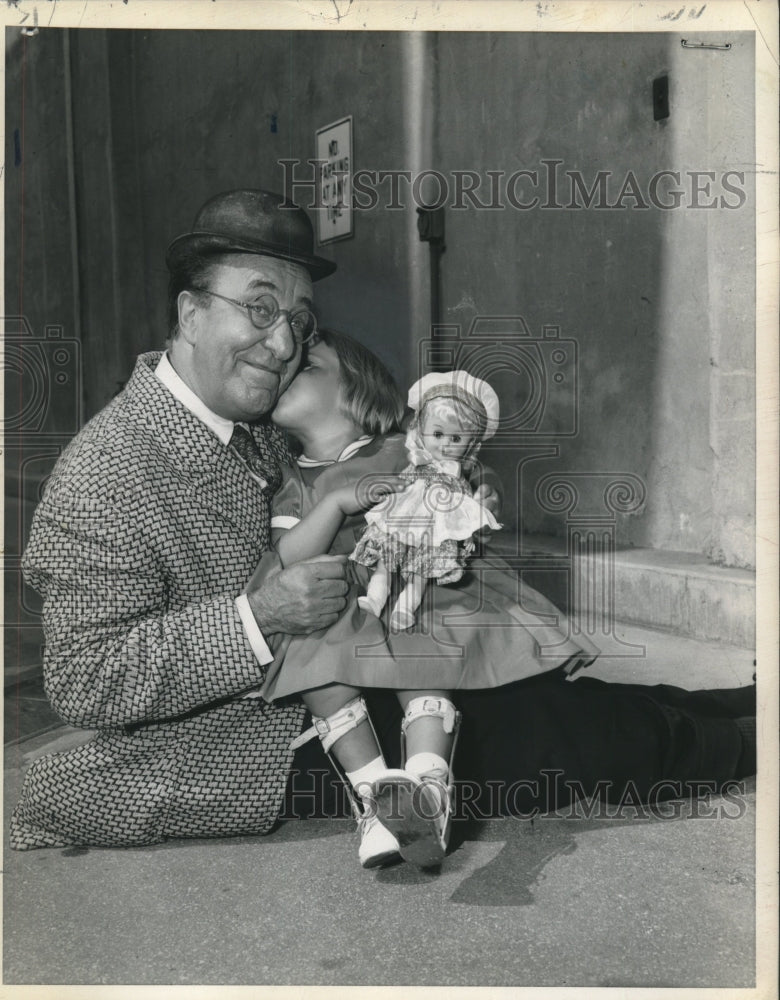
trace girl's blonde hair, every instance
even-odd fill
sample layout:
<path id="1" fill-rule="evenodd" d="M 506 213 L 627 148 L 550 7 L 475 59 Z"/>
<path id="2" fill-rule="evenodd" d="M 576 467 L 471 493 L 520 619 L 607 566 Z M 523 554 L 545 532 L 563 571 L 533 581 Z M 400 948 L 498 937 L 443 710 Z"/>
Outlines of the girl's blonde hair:
<path id="1" fill-rule="evenodd" d="M 312 344 L 322 341 L 337 354 L 340 366 L 340 380 L 343 391 L 346 413 L 367 435 L 383 435 L 400 430 L 404 411 L 403 399 L 391 374 L 382 362 L 362 344 L 345 334 L 329 329 L 319 329 Z"/>

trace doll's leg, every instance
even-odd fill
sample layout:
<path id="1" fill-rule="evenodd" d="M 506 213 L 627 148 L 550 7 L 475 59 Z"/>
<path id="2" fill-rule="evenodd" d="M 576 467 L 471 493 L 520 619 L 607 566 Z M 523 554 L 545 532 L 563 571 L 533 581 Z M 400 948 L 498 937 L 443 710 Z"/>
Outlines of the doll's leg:
<path id="1" fill-rule="evenodd" d="M 427 579 L 421 575 L 413 574 L 400 594 L 390 615 L 390 625 L 391 631 L 401 631 L 409 629 L 414 625 L 416 613 L 422 601 L 427 585 Z"/>
<path id="2" fill-rule="evenodd" d="M 448 844 L 452 805 L 452 762 L 461 716 L 445 691 L 398 691 L 398 697 L 404 710 L 402 726 L 402 751 L 404 762 L 404 771 L 390 771 L 375 782 L 373 790 L 378 816 L 382 823 L 396 835 L 402 857 L 422 867 L 437 865 L 444 857 Z"/>
<path id="3" fill-rule="evenodd" d="M 390 572 L 388 568 L 383 562 L 379 561 L 369 581 L 365 596 L 358 597 L 357 602 L 361 608 L 377 617 L 380 616 L 387 600 L 390 587 Z"/>
<path id="4" fill-rule="evenodd" d="M 360 834 L 359 859 L 363 867 L 370 868 L 397 860 L 399 856 L 398 844 L 393 834 L 379 822 L 375 814 L 371 792 L 373 782 L 385 775 L 388 771 L 363 699 L 357 689 L 344 685 L 332 685 L 306 692 L 301 696 L 311 712 L 314 725 L 293 743 L 294 749 L 316 735 L 348 791 Z"/>

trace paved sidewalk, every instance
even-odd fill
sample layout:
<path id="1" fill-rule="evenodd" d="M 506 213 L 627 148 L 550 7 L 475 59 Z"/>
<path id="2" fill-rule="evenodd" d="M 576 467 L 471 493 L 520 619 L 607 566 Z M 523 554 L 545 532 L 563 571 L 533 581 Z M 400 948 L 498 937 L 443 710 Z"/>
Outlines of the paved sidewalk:
<path id="1" fill-rule="evenodd" d="M 748 781 L 744 794 L 700 803 L 697 817 L 687 804 L 667 818 L 629 814 L 619 818 L 544 818 L 464 824 L 440 872 L 424 873 L 403 864 L 374 873 L 359 869 L 352 823 L 343 820 L 288 822 L 270 837 L 214 841 L 177 841 L 146 849 L 69 849 L 6 853 L 4 982 L 14 984 L 260 984 L 749 987 L 754 977 L 754 851 L 755 785 Z M 621 637 L 646 645 L 648 655 L 631 663 L 608 658 L 599 665 L 598 676 L 687 686 L 732 686 L 750 682 L 752 653 L 628 628 Z M 27 762 L 40 751 L 63 748 L 85 736 L 65 728 L 6 750 L 6 824 Z"/>

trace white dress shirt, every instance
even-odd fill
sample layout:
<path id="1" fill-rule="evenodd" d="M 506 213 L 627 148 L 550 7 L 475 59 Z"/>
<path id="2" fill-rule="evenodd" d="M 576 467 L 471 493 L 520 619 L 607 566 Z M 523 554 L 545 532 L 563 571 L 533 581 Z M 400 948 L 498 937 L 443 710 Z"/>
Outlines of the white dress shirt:
<path id="1" fill-rule="evenodd" d="M 209 409 L 206 405 L 181 378 L 172 366 L 166 351 L 155 369 L 156 375 L 178 401 L 182 404 L 208 427 L 227 448 L 233 433 L 235 422 L 220 416 Z M 242 622 L 249 643 L 259 663 L 264 666 L 273 660 L 273 656 L 254 617 L 246 593 L 242 593 L 236 600 L 236 607 Z"/>

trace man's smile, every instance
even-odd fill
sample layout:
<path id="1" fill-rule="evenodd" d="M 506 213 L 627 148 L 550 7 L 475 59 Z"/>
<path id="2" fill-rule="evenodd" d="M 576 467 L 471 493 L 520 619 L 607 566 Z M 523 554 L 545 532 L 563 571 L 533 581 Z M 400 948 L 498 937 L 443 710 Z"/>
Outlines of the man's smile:
<path id="1" fill-rule="evenodd" d="M 250 369 L 250 372 L 260 376 L 265 375 L 270 376 L 279 381 L 284 370 L 284 365 L 274 361 L 265 362 L 255 361 L 247 359 L 240 359 L 245 366 Z"/>

